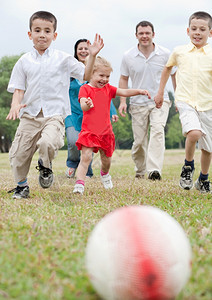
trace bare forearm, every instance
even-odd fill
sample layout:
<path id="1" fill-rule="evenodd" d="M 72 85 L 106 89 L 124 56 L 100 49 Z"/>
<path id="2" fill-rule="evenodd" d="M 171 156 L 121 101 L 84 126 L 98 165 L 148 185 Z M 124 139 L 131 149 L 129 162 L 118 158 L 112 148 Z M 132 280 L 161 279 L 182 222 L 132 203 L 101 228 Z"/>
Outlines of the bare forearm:
<path id="1" fill-rule="evenodd" d="M 86 64 L 84 76 L 84 80 L 87 81 L 89 81 L 92 74 L 94 62 L 95 62 L 95 56 L 89 55 L 88 60 Z"/>
<path id="2" fill-rule="evenodd" d="M 119 82 L 119 88 L 122 89 L 128 89 L 128 77 L 124 76 L 121 76 Z M 125 104 L 126 102 L 126 96 L 120 96 L 120 102 L 121 104 Z"/>
<path id="3" fill-rule="evenodd" d="M 165 66 L 162 72 L 160 83 L 158 93 L 159 94 L 163 95 L 164 94 L 164 90 L 167 82 L 169 78 L 172 68 L 173 67 L 167 67 Z"/>

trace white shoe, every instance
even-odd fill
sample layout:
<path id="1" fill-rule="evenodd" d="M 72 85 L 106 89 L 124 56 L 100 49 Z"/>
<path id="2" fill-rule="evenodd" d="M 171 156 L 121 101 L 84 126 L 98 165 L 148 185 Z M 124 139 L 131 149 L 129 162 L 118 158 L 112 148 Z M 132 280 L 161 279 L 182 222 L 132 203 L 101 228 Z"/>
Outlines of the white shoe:
<path id="1" fill-rule="evenodd" d="M 108 172 L 108 174 L 101 176 L 101 180 L 103 185 L 105 189 L 111 189 L 113 188 L 113 184 L 111 178 L 111 176 L 109 174 Z"/>
<path id="2" fill-rule="evenodd" d="M 73 193 L 78 193 L 82 195 L 84 191 L 84 185 L 80 184 L 75 184 L 74 188 Z"/>
<path id="3" fill-rule="evenodd" d="M 74 178 L 76 170 L 75 168 L 67 168 L 66 172 L 65 173 L 68 178 Z"/>

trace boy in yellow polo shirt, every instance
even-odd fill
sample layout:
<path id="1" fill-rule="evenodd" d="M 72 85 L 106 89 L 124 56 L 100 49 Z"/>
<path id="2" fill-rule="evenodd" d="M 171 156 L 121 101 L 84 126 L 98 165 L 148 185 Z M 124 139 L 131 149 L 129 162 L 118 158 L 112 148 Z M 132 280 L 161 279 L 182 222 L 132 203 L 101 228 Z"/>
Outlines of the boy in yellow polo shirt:
<path id="1" fill-rule="evenodd" d="M 208 179 L 208 175 L 212 154 L 212 48 L 207 42 L 208 38 L 212 36 L 212 19 L 211 15 L 205 12 L 200 11 L 191 15 L 189 19 L 189 26 L 187 32 L 191 42 L 187 45 L 176 47 L 170 57 L 162 73 L 159 89 L 155 99 L 156 107 L 161 108 L 163 101 L 163 95 L 165 86 L 173 66 L 177 66 L 176 80 L 175 101 L 179 114 L 183 133 L 186 137 L 185 152 L 185 163 L 182 169 L 180 180 L 180 187 L 186 190 L 190 190 L 193 186 L 194 160 L 194 155 L 197 141 L 201 152 L 201 171 L 199 177 L 195 183 L 195 187 L 203 193 L 211 193 L 210 186 L 210 182 Z"/>

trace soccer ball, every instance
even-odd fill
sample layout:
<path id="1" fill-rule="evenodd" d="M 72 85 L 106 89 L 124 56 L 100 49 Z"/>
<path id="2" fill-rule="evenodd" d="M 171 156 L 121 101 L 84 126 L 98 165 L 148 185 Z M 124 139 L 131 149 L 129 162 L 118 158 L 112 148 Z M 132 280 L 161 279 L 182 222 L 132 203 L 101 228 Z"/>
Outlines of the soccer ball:
<path id="1" fill-rule="evenodd" d="M 103 299 L 110 300 L 169 300 L 175 298 L 180 292 L 186 283 L 189 277 L 191 269 L 191 248 L 187 237 L 184 231 L 178 222 L 167 213 L 155 207 L 147 206 L 130 206 L 119 208 L 105 216 L 94 228 L 88 240 L 86 251 L 86 267 L 92 284 L 97 292 Z"/>

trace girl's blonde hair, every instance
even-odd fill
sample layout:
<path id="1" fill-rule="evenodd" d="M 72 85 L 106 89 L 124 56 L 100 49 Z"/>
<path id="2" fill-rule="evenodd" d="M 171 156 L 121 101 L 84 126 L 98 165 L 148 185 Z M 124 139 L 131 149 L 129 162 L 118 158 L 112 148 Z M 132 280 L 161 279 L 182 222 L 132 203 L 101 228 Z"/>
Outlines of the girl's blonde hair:
<path id="1" fill-rule="evenodd" d="M 111 62 L 108 62 L 105 58 L 98 56 L 97 56 L 95 60 L 94 66 L 93 69 L 93 73 L 101 66 L 103 66 L 109 68 L 111 72 L 113 71 L 112 67 L 110 63 Z"/>

